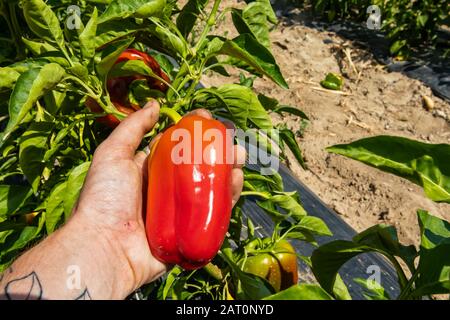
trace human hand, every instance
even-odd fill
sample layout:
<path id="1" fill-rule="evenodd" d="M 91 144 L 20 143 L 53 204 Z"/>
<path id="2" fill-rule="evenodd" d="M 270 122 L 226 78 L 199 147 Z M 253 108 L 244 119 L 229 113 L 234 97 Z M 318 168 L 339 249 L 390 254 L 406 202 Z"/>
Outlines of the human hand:
<path id="1" fill-rule="evenodd" d="M 80 233 L 85 228 L 91 228 L 101 237 L 108 239 L 104 254 L 111 255 L 112 267 L 117 269 L 122 276 L 122 281 L 127 282 L 125 296 L 144 284 L 153 281 L 166 272 L 168 267 L 153 257 L 148 245 L 143 218 L 143 197 L 147 172 L 147 154 L 142 151 L 135 153 L 145 135 L 155 125 L 159 117 L 159 105 L 155 100 L 147 104 L 145 108 L 128 116 L 96 150 L 94 157 L 72 218 L 67 224 L 80 228 Z M 243 183 L 242 165 L 245 161 L 245 151 L 240 147 L 235 146 L 235 165 L 232 173 L 233 205 L 238 201 L 241 192 Z M 197 110 L 193 112 L 206 118 L 211 118 L 210 112 L 203 110 Z"/>

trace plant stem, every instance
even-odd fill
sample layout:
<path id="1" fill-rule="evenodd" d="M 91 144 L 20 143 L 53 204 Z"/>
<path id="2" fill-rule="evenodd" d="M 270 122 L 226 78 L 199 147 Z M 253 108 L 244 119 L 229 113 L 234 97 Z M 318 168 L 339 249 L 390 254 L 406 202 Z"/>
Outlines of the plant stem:
<path id="1" fill-rule="evenodd" d="M 243 191 L 242 193 L 241 191 L 241 196 L 257 196 L 262 198 L 266 200 L 269 200 L 271 195 L 265 192 L 251 191 Z"/>
<path id="2" fill-rule="evenodd" d="M 206 23 L 206 25 L 202 32 L 202 33 L 193 51 L 193 54 L 196 55 L 198 51 L 202 48 L 206 38 L 210 31 L 211 27 L 215 25 L 216 21 L 216 17 L 219 7 L 221 0 L 215 0 L 213 7 Z"/>
<path id="3" fill-rule="evenodd" d="M 162 107 L 160 110 L 160 114 L 165 115 L 175 123 L 175 124 L 179 122 L 182 118 L 180 114 L 173 109 L 172 108 Z"/>
<path id="4" fill-rule="evenodd" d="M 410 290 L 412 286 L 417 278 L 419 274 L 419 273 L 416 269 L 416 271 L 413 275 L 409 280 L 408 282 L 401 292 L 397 299 L 398 300 L 402 300 L 407 299 L 410 293 Z"/>

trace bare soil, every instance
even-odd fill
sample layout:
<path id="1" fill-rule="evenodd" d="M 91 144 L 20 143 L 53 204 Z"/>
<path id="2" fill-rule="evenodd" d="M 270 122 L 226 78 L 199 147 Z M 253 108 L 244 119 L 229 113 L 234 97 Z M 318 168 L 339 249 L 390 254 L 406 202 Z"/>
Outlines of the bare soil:
<path id="1" fill-rule="evenodd" d="M 400 239 L 406 244 L 419 244 L 419 231 L 416 214 L 417 209 L 425 209 L 435 215 L 450 221 L 450 204 L 437 204 L 426 198 L 421 188 L 405 180 L 343 157 L 326 152 L 325 147 L 377 135 L 396 135 L 431 143 L 450 143 L 450 103 L 439 99 L 423 84 L 400 73 L 386 71 L 385 67 L 377 63 L 370 53 L 356 44 L 333 33 L 307 27 L 298 22 L 282 20 L 271 34 L 273 53 L 289 85 L 289 90 L 282 89 L 265 79 L 257 79 L 254 86 L 257 91 L 277 98 L 281 103 L 294 106 L 304 111 L 311 120 L 303 136 L 298 138 L 309 167 L 305 172 L 290 155 L 291 170 L 326 203 L 357 231 L 361 231 L 375 224 L 385 223 L 397 226 Z M 345 78 L 344 95 L 333 92 L 317 90 L 319 83 L 328 72 L 342 73 Z M 301 122 L 299 118 L 274 116 L 275 121 L 282 121 L 295 131 L 300 129 Z M 205 84 L 218 86 L 224 82 L 223 76 L 211 75 L 205 80 Z M 219 31 L 235 32 L 230 21 L 225 21 Z M 423 96 L 431 98 L 435 106 L 431 110 L 424 107 Z M 231 79 L 237 82 L 236 72 Z M 223 1 L 229 4 L 236 1 Z"/>

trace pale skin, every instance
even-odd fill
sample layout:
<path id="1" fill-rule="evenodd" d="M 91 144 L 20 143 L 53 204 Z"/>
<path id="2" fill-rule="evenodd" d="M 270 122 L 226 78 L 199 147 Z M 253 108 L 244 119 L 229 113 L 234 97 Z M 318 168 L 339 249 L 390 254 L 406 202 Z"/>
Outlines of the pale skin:
<path id="1" fill-rule="evenodd" d="M 97 148 L 83 188 L 72 216 L 66 224 L 37 245 L 20 256 L 0 277 L 0 299 L 124 299 L 140 286 L 155 280 L 170 268 L 153 257 L 148 245 L 143 218 L 143 194 L 147 172 L 147 153 L 142 151 L 136 152 L 145 134 L 150 131 L 159 118 L 159 104 L 154 101 L 148 103 L 145 108 L 131 115 L 120 124 L 107 139 Z M 245 161 L 245 151 L 235 146 L 234 158 L 235 162 L 232 174 L 233 205 L 238 201 L 243 183 L 242 165 Z M 210 112 L 197 109 L 196 114 L 211 119 Z"/>

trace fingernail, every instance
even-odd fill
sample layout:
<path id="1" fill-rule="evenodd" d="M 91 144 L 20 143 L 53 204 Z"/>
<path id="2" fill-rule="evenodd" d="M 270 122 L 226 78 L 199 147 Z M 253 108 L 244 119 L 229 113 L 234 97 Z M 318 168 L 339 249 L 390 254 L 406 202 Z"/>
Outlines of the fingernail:
<path id="1" fill-rule="evenodd" d="M 152 98 L 145 104 L 144 109 L 154 108 L 158 106 L 159 106 L 159 105 L 158 101 Z"/>

